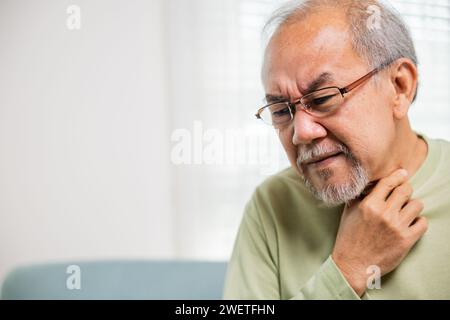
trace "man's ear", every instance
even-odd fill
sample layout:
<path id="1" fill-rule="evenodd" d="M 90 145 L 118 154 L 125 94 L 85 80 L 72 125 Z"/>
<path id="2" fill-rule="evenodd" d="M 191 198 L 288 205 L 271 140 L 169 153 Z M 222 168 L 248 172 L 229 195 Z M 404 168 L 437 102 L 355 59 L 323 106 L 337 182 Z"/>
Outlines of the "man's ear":
<path id="1" fill-rule="evenodd" d="M 410 106 L 414 99 L 417 91 L 418 75 L 417 67 L 415 65 L 410 59 L 403 58 L 396 61 L 395 63 L 391 68 L 391 81 L 395 91 L 393 103 L 393 113 L 395 118 L 400 119 L 406 117 Z"/>

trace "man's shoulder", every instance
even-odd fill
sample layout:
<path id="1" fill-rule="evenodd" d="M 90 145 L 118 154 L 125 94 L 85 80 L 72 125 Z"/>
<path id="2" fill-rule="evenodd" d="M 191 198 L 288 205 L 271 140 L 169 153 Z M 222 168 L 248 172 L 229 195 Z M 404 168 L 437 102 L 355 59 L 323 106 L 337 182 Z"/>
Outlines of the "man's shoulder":
<path id="1" fill-rule="evenodd" d="M 445 180 L 448 185 L 447 187 L 450 187 L 450 141 L 442 139 L 431 139 L 432 143 L 434 144 L 435 154 L 430 156 L 433 158 L 435 166 L 434 170 L 433 175 L 440 180 Z"/>
<path id="2" fill-rule="evenodd" d="M 428 145 L 428 153 L 426 158 L 417 172 L 411 177 L 410 182 L 415 190 L 414 196 L 425 200 L 428 199 L 429 204 L 436 201 L 437 198 L 448 200 L 448 193 L 450 189 L 450 142 L 444 139 L 432 138 L 421 135 L 426 141 Z"/>
<path id="3" fill-rule="evenodd" d="M 437 167 L 434 169 L 446 169 L 450 170 L 450 141 L 440 138 L 427 138 L 426 140 L 429 146 L 429 156 L 434 160 Z"/>
<path id="4" fill-rule="evenodd" d="M 432 140 L 437 144 L 439 144 L 443 153 L 444 156 L 449 157 L 450 155 L 450 141 L 443 139 L 430 139 Z"/>

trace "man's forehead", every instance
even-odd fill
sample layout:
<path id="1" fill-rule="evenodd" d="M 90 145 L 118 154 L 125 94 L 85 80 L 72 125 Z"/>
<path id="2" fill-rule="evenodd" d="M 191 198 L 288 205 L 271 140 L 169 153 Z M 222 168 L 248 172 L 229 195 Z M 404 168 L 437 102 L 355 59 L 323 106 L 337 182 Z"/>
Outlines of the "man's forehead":
<path id="1" fill-rule="evenodd" d="M 317 77 L 310 80 L 303 85 L 299 85 L 300 92 L 307 94 L 314 91 L 322 88 L 335 82 L 335 78 L 332 73 L 328 72 L 323 72 Z M 270 91 L 266 94 L 265 98 L 268 103 L 272 103 L 273 102 L 291 100 L 290 94 L 284 93 L 280 91 L 276 90 L 278 92 Z M 294 98 L 299 98 L 298 96 Z"/>
<path id="2" fill-rule="evenodd" d="M 284 80 L 288 81 L 292 84 L 294 80 L 300 94 L 305 94 L 320 88 L 324 85 L 333 83 L 337 78 L 337 74 L 348 68 L 359 59 L 353 49 L 350 37 L 348 35 L 348 31 L 342 24 L 334 25 L 322 25 L 314 29 L 314 32 L 308 33 L 312 28 L 304 29 L 304 23 L 299 23 L 288 28 L 284 28 L 276 34 L 267 47 L 262 74 L 264 85 L 268 94 L 281 93 L 280 82 Z"/>
<path id="3" fill-rule="evenodd" d="M 331 53 L 319 52 L 315 55 L 300 55 L 293 57 L 288 57 L 282 56 L 265 63 L 265 69 L 262 74 L 264 86 L 268 94 L 276 94 L 277 96 L 290 97 L 294 99 L 326 86 L 332 86 L 337 85 L 337 81 L 342 73 L 345 69 L 344 64 L 338 53 Z"/>
<path id="4" fill-rule="evenodd" d="M 334 75 L 330 72 L 321 72 L 318 76 L 311 79 L 303 85 L 299 84 L 300 91 L 306 94 L 319 89 L 325 86 L 325 85 L 333 83 L 335 79 Z M 268 103 L 288 100 L 292 98 L 287 95 L 280 92 L 268 92 L 265 98 Z"/>

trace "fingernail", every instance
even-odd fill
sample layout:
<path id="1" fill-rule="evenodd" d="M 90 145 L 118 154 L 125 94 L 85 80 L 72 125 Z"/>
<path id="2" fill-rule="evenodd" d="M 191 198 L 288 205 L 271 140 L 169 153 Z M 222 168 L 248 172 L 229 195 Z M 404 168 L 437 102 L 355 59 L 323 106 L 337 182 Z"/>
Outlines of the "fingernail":
<path id="1" fill-rule="evenodd" d="M 400 172 L 400 174 L 406 177 L 408 176 L 408 171 L 404 169 L 401 169 Z"/>

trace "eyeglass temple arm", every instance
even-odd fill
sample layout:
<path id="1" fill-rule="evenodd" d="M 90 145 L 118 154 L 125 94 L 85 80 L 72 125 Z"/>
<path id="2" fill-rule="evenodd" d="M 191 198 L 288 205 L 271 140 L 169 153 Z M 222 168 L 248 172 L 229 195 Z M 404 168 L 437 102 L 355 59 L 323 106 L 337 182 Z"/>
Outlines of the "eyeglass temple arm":
<path id="1" fill-rule="evenodd" d="M 255 115 L 255 116 L 257 119 L 261 119 L 261 113 L 264 108 L 259 109 L 258 111 Z"/>
<path id="2" fill-rule="evenodd" d="M 346 87 L 341 89 L 341 94 L 345 94 L 351 91 L 369 79 L 374 75 L 381 69 L 379 68 L 377 68 L 375 69 L 361 78 L 357 80 L 351 84 Z"/>

